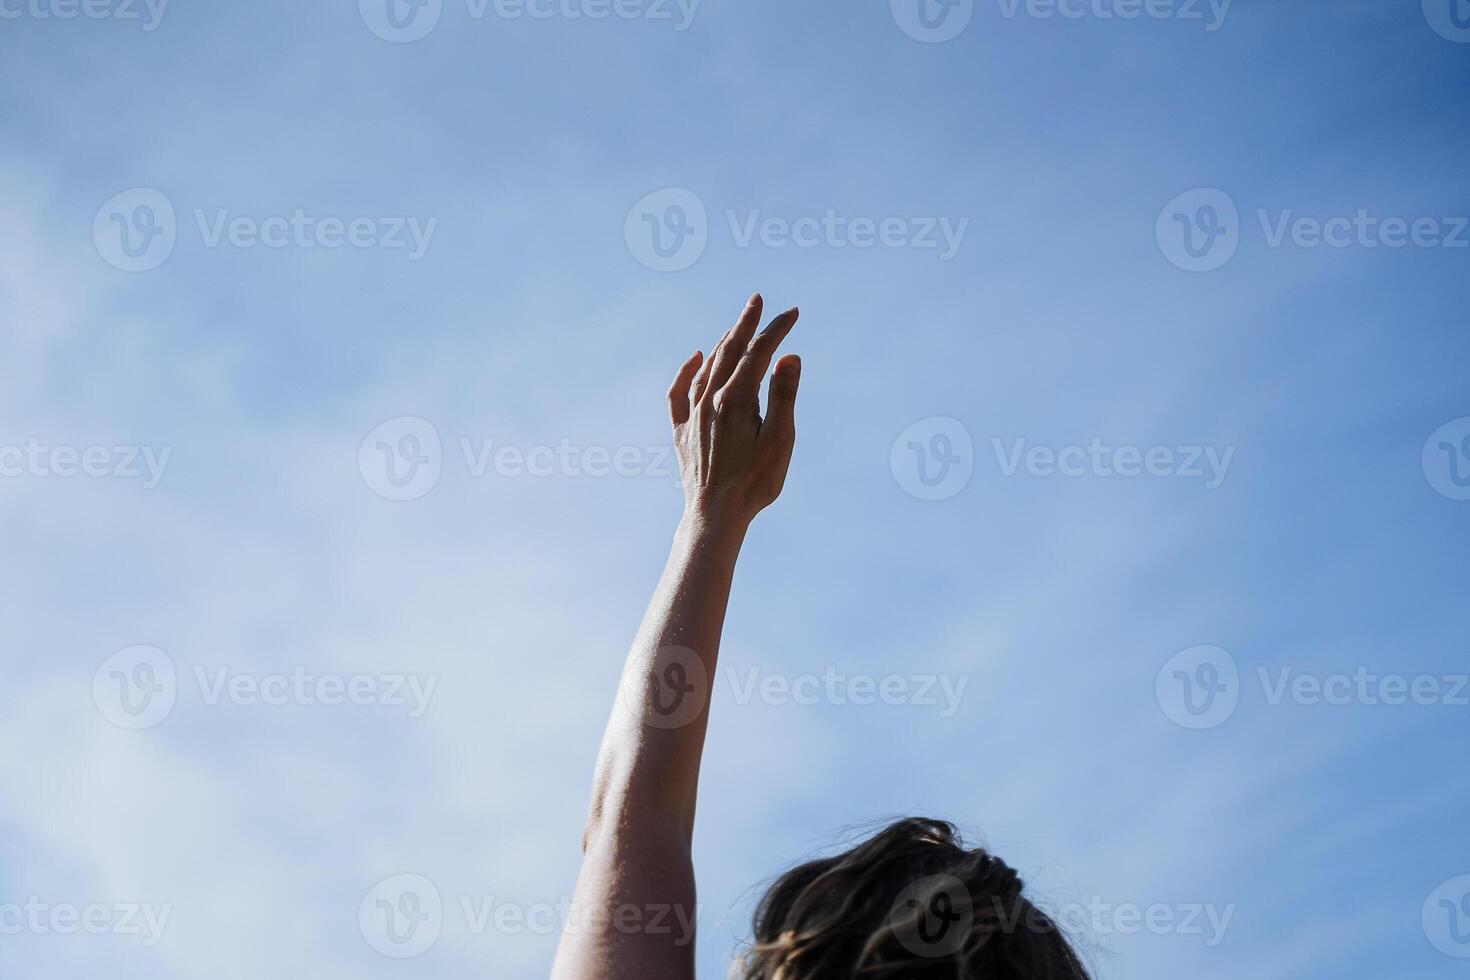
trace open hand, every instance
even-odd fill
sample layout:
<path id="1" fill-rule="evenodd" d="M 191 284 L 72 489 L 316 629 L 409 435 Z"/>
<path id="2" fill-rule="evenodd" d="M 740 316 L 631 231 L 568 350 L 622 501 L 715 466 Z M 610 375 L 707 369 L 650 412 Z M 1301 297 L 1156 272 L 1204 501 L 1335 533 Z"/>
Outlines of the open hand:
<path id="1" fill-rule="evenodd" d="M 768 389 L 765 418 L 760 415 L 759 388 L 779 345 L 795 324 L 800 313 L 795 307 L 777 316 L 756 336 L 764 305 L 758 293 L 751 298 L 736 324 L 726 332 L 707 359 L 697 350 L 679 370 L 667 395 L 689 518 L 742 528 L 780 495 L 787 474 L 795 439 L 794 408 L 800 374 L 800 359 L 792 353 L 784 356 L 776 363 Z"/>

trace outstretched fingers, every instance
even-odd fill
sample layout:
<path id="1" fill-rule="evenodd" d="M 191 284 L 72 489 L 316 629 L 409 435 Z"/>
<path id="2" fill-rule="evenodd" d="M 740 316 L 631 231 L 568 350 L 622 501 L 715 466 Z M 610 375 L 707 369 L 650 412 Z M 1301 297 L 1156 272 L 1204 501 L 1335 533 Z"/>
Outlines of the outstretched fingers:
<path id="1" fill-rule="evenodd" d="M 777 349 L 799 319 L 799 309 L 794 307 L 775 318 L 755 339 L 749 342 L 737 366 L 724 386 L 725 398 L 754 403 L 758 396 L 761 379 L 765 376 Z"/>
<path id="2" fill-rule="evenodd" d="M 690 384 L 704 359 L 701 351 L 695 351 L 681 366 L 668 391 L 668 399 L 671 421 L 675 426 L 683 424 L 688 421 L 690 414 Z"/>
<path id="3" fill-rule="evenodd" d="M 694 397 L 696 402 L 713 395 L 721 389 L 734 371 L 739 360 L 759 324 L 763 310 L 763 298 L 757 293 L 752 295 L 737 322 L 726 332 L 713 350 L 704 367 L 695 380 Z"/>

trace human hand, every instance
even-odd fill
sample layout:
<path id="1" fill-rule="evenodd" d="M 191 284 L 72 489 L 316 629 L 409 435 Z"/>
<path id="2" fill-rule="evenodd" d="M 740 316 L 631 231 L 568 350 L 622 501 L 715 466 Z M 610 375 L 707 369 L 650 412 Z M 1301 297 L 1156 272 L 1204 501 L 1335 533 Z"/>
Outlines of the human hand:
<path id="1" fill-rule="evenodd" d="M 800 358 L 791 353 L 777 361 L 768 388 L 765 418 L 760 414 L 759 387 L 778 346 L 796 323 L 800 312 L 794 308 L 774 318 L 757 337 L 764 302 L 758 293 L 751 298 L 736 324 L 723 336 L 707 360 L 697 350 L 679 370 L 667 395 L 686 501 L 686 520 L 743 531 L 756 514 L 780 496 L 795 443 L 794 407 L 800 376 Z"/>

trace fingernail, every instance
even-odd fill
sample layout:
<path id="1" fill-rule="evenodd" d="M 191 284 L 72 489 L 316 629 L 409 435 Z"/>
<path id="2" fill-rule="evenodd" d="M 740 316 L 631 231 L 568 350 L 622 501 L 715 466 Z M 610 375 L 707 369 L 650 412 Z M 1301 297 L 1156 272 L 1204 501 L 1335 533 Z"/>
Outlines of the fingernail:
<path id="1" fill-rule="evenodd" d="M 801 369 L 801 361 L 799 355 L 788 355 L 786 359 L 781 363 L 786 373 L 793 374 L 799 374 Z"/>
<path id="2" fill-rule="evenodd" d="M 748 305 L 754 305 L 763 302 L 763 298 L 759 292 L 753 293 L 748 301 Z"/>

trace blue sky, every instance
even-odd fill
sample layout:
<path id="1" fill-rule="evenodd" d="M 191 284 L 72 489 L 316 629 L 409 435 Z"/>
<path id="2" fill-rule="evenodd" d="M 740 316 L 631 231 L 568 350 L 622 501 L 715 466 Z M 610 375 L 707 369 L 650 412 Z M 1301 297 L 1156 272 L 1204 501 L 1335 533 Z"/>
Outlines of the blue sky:
<path id="1" fill-rule="evenodd" d="M 701 975 L 721 977 L 765 878 L 858 827 L 908 812 L 949 816 L 1013 861 L 1043 906 L 1087 920 L 1080 937 L 1101 977 L 1448 979 L 1470 953 L 1465 600 L 1470 539 L 1466 182 L 1470 4 L 1338 0 L 1063 4 L 913 3 L 434 3 L 389 14 L 382 3 L 97 5 L 69 20 L 66 0 L 0 4 L 0 207 L 0 521 L 6 544 L 0 778 L 0 973 L 58 977 L 537 977 L 549 967 L 558 905 L 572 887 L 593 756 L 618 672 L 678 515 L 662 393 L 683 356 L 714 341 L 752 290 L 804 312 L 790 345 L 805 361 L 797 453 L 784 499 L 755 525 L 737 582 L 716 692 L 697 844 Z M 400 900 L 405 874 L 430 882 L 442 905 L 417 957 L 382 956 L 374 903 Z M 92 907 L 100 935 L 65 928 Z M 1162 925 L 1129 929 L 1130 909 Z"/>

